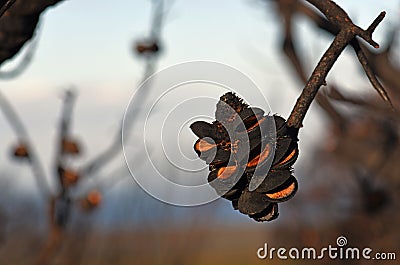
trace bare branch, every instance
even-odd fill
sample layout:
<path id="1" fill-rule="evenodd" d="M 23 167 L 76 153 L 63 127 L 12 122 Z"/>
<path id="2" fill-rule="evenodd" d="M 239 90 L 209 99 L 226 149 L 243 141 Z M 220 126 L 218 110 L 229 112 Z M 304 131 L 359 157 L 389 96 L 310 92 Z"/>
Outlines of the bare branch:
<path id="1" fill-rule="evenodd" d="M 400 74 L 396 74 L 398 71 L 390 62 L 387 58 L 387 54 L 385 51 L 381 53 L 372 53 L 361 43 L 356 40 L 352 40 L 351 45 L 359 46 L 354 48 L 358 58 L 372 85 L 379 94 L 389 105 L 393 110 L 393 106 L 383 87 L 377 79 L 376 75 L 382 78 L 383 81 L 392 88 L 398 88 L 399 82 L 395 79 L 399 79 Z M 333 24 L 323 17 L 319 15 L 309 8 L 309 7 L 299 3 L 298 7 L 298 11 L 305 15 L 317 24 L 318 27 L 336 36 L 339 30 L 338 25 Z M 372 33 L 385 16 L 385 12 L 381 12 L 381 13 L 366 30 L 366 35 L 371 36 Z M 361 48 L 361 52 L 358 51 L 360 46 Z M 379 64 L 379 67 L 375 66 Z"/>
<path id="2" fill-rule="evenodd" d="M 299 57 L 293 42 L 292 31 L 292 20 L 296 10 L 299 8 L 299 2 L 290 0 L 278 0 L 277 2 L 281 15 L 284 19 L 284 40 L 282 45 L 282 49 L 287 58 L 289 59 L 299 78 L 304 84 L 307 82 L 307 78 L 306 74 L 304 70 L 304 66 Z M 320 106 L 332 119 L 340 128 L 345 120 L 340 113 L 336 110 L 325 96 L 317 93 L 316 100 Z M 330 25 L 329 21 L 327 25 Z M 305 10 L 309 10 L 308 8 Z"/>
<path id="3" fill-rule="evenodd" d="M 346 27 L 349 23 L 353 23 L 352 22 L 350 18 L 344 10 L 334 2 L 330 0 L 318 1 L 320 0 L 308 0 L 306 1 L 310 3 L 320 10 L 330 22 L 340 27 L 341 28 Z"/>
<path id="4" fill-rule="evenodd" d="M 334 40 L 319 62 L 305 86 L 292 111 L 288 119 L 288 125 L 296 128 L 300 128 L 306 113 L 307 112 L 319 89 L 324 83 L 328 73 L 337 59 L 345 48 L 352 40 L 355 36 L 359 36 L 363 38 L 373 46 L 377 45 L 370 37 L 373 32 L 367 32 L 360 36 L 360 31 L 361 29 L 353 24 L 347 14 L 338 6 L 333 2 L 329 0 L 325 1 L 307 0 L 317 7 L 328 19 L 332 23 L 338 26 L 340 29 Z M 380 18 L 384 15 L 382 12 L 369 28 L 370 29 L 375 29 L 377 25 L 382 19 Z"/>
<path id="5" fill-rule="evenodd" d="M 326 52 L 325 52 L 305 86 L 292 111 L 288 119 L 288 125 L 292 127 L 299 128 L 302 126 L 302 122 L 309 108 L 317 93 L 319 88 L 324 84 L 326 76 L 334 64 L 341 53 L 345 48 L 349 42 L 349 38 L 352 38 L 352 35 L 345 31 L 341 31 L 335 38 L 333 42 Z"/>
<path id="6" fill-rule="evenodd" d="M 377 27 L 383 20 L 386 14 L 385 10 L 384 12 L 383 10 L 379 15 L 371 24 L 365 32 L 370 36 L 368 37 L 372 37 L 373 32 L 374 32 Z M 379 43 L 378 46 L 379 48 Z"/>
<path id="7" fill-rule="evenodd" d="M 375 75 L 373 71 L 370 67 L 366 57 L 360 46 L 358 41 L 355 39 L 352 40 L 352 45 L 356 53 L 357 57 L 365 72 L 372 85 L 376 90 L 383 100 L 389 103 L 390 107 L 394 110 L 394 108 L 390 99 L 382 84 L 380 82 Z"/>

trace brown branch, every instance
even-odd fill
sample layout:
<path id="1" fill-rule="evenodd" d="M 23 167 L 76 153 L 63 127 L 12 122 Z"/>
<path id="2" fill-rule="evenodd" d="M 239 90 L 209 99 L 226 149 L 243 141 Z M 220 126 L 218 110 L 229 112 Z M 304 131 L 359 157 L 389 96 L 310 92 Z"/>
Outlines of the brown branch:
<path id="1" fill-rule="evenodd" d="M 366 56 L 362 50 L 358 41 L 359 40 L 353 39 L 351 43 L 352 43 L 353 49 L 355 50 L 357 57 L 373 87 L 374 87 L 383 100 L 389 103 L 390 107 L 394 110 L 394 108 L 392 103 L 388 95 L 383 86 L 380 82 L 375 75 L 375 74 L 369 65 L 368 61 Z"/>
<path id="2" fill-rule="evenodd" d="M 374 52 L 370 51 L 361 45 L 360 44 L 361 48 L 365 55 L 373 72 L 386 84 L 386 86 L 390 88 L 392 93 L 397 93 L 397 99 L 400 94 L 400 68 L 391 61 L 392 57 L 390 51 L 391 42 L 390 41 L 386 49 L 380 52 Z"/>
<path id="3" fill-rule="evenodd" d="M 385 10 L 384 12 L 383 10 L 379 15 L 371 24 L 365 32 L 370 37 L 372 42 L 372 35 L 375 30 L 377 27 L 383 20 L 386 14 Z M 375 44 L 378 46 L 374 48 L 378 48 L 379 46 L 379 44 Z M 361 30 L 362 32 L 360 33 L 363 33 L 363 30 Z"/>
<path id="4" fill-rule="evenodd" d="M 299 8 L 299 2 L 291 0 L 278 0 L 277 2 L 279 9 L 279 11 L 284 20 L 284 38 L 282 46 L 282 50 L 291 63 L 297 75 L 303 84 L 307 83 L 307 78 L 302 61 L 301 61 L 295 46 L 293 42 L 292 31 L 292 20 L 296 10 Z M 344 123 L 344 119 L 340 113 L 339 113 L 325 96 L 317 93 L 316 101 L 319 105 L 330 117 L 335 123 L 340 128 Z"/>
<path id="5" fill-rule="evenodd" d="M 307 81 L 306 75 L 300 59 L 297 53 L 291 37 L 291 35 L 289 38 L 287 33 L 283 45 L 283 50 L 286 56 L 290 61 L 297 74 L 301 81 L 302 81 L 304 85 Z M 320 94 L 316 94 L 316 101 L 319 105 L 332 120 L 340 127 L 344 124 L 344 119 L 342 116 L 334 107 L 329 101 L 326 97 Z"/>
<path id="6" fill-rule="evenodd" d="M 337 25 L 330 23 L 327 19 L 320 15 L 315 12 L 307 5 L 307 6 L 300 2 L 299 3 L 297 11 L 301 13 L 306 16 L 318 26 L 319 28 L 324 30 L 334 35 L 337 35 L 339 31 L 339 27 Z"/>
<path id="7" fill-rule="evenodd" d="M 346 12 L 333 2 L 328 0 L 327 1 L 307 0 L 312 4 L 318 8 L 328 19 L 332 23 L 336 25 L 340 30 L 332 43 L 319 62 L 305 86 L 292 111 L 288 119 L 288 125 L 299 129 L 306 114 L 319 89 L 325 82 L 327 75 L 341 53 L 354 37 L 359 36 L 375 47 L 380 46 L 372 40 L 371 35 L 373 31 L 382 19 L 383 13 L 380 14 L 374 21 L 368 29 L 369 31 L 364 31 L 352 23 Z"/>
<path id="8" fill-rule="evenodd" d="M 387 52 L 385 51 L 381 53 L 373 53 L 367 49 L 364 45 L 356 40 L 352 40 L 351 44 L 354 48 L 358 58 L 372 85 L 379 94 L 383 100 L 387 101 L 392 110 L 393 107 L 383 87 L 377 79 L 376 76 L 378 76 L 388 85 L 393 89 L 398 88 L 399 81 L 397 80 L 399 76 L 399 72 L 387 58 Z M 339 27 L 316 13 L 307 6 L 299 3 L 297 11 L 303 14 L 316 23 L 318 27 L 334 35 L 338 35 Z M 383 11 L 374 21 L 366 31 L 366 35 L 371 35 L 373 31 L 386 15 Z M 360 45 L 362 53 L 358 52 L 359 48 L 353 46 L 357 41 L 359 47 Z M 366 57 L 364 59 L 359 57 Z M 383 64 L 386 67 L 382 67 Z"/>
<path id="9" fill-rule="evenodd" d="M 338 26 L 339 28 L 343 28 L 349 26 L 347 25 L 352 24 L 352 22 L 350 18 L 344 10 L 334 2 L 330 0 L 322 0 L 324 1 L 316 0 L 305 0 L 310 3 L 323 13 L 328 20 L 333 24 Z"/>
<path id="10" fill-rule="evenodd" d="M 350 40 L 353 36 L 346 31 L 341 31 L 335 38 L 333 42 L 323 56 L 319 62 L 305 86 L 292 111 L 288 119 L 288 125 L 292 127 L 299 128 L 302 126 L 302 122 L 309 108 L 317 93 L 319 88 L 325 83 L 325 79 L 328 73 L 334 64 L 341 53 L 345 48 Z"/>
<path id="11" fill-rule="evenodd" d="M 345 11 L 339 6 L 334 2 L 330 0 L 323 0 L 325 1 L 317 0 L 306 0 L 310 3 L 319 9 L 323 13 L 330 23 L 334 24 L 334 25 L 342 30 L 346 29 L 352 32 L 354 37 L 359 36 L 375 48 L 379 48 L 379 44 L 372 40 L 372 34 L 376 28 L 385 16 L 386 12 L 381 12 L 378 17 L 374 20 L 367 30 L 364 30 L 357 26 L 353 24 L 353 23 Z"/>

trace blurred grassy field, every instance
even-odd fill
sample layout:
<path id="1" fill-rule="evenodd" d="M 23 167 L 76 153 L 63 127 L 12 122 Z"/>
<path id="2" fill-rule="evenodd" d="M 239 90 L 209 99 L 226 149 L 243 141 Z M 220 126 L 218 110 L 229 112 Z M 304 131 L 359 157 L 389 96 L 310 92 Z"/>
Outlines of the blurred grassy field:
<path id="1" fill-rule="evenodd" d="M 199 228 L 187 230 L 183 229 L 164 229 L 160 228 L 153 230 L 117 231 L 105 233 L 101 231 L 81 231 L 67 236 L 65 243 L 54 258 L 51 264 L 60 265 L 74 264 L 101 265 L 111 264 L 116 265 L 141 264 L 141 265 L 162 264 L 180 265 L 187 264 L 221 264 L 237 265 L 248 264 L 290 264 L 302 264 L 297 261 L 278 262 L 278 260 L 261 260 L 257 258 L 256 251 L 266 242 L 272 240 L 264 230 L 235 227 L 225 228 Z M 16 265 L 31 264 L 41 245 L 42 241 L 33 231 L 21 231 L 21 235 L 16 235 L 9 239 L 0 249 L 0 264 L 11 264 Z"/>

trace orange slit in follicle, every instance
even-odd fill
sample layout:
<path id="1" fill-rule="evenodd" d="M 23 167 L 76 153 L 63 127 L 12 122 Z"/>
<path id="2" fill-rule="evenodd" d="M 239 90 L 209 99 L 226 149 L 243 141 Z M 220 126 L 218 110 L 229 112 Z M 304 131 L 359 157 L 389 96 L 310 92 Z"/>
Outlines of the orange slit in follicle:
<path id="1" fill-rule="evenodd" d="M 264 117 L 260 120 L 258 120 L 258 122 L 254 124 L 254 125 L 247 129 L 247 131 L 251 131 L 252 130 L 258 126 L 265 121 L 266 117 Z"/>
<path id="2" fill-rule="evenodd" d="M 291 184 L 286 188 L 280 191 L 272 193 L 267 193 L 266 196 L 272 199 L 280 199 L 285 198 L 289 196 L 295 191 L 296 187 L 296 185 L 294 181 L 292 184 Z"/>
<path id="3" fill-rule="evenodd" d="M 284 164 L 294 157 L 295 156 L 297 152 L 297 148 L 295 148 L 284 160 L 278 163 L 278 165 L 280 165 Z"/>
<path id="4" fill-rule="evenodd" d="M 271 149 L 271 145 L 269 144 L 267 144 L 264 150 L 258 155 L 249 162 L 247 164 L 248 167 L 253 167 L 257 166 L 258 163 L 266 160 L 268 157 L 270 153 Z"/>
<path id="5" fill-rule="evenodd" d="M 203 139 L 199 139 L 201 140 L 197 142 L 195 148 L 200 152 L 204 152 L 208 151 L 216 146 L 217 145 L 209 143 L 205 140 Z"/>
<path id="6" fill-rule="evenodd" d="M 223 167 L 218 170 L 217 174 L 217 178 L 222 179 L 226 179 L 230 177 L 236 170 L 237 167 L 235 166 L 226 166 L 228 167 Z"/>

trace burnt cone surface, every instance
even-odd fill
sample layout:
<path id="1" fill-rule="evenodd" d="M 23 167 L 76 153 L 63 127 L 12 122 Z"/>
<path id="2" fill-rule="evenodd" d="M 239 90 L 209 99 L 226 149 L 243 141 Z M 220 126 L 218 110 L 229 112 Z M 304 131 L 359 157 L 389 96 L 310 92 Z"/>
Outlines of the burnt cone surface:
<path id="1" fill-rule="evenodd" d="M 292 167 L 297 159 L 299 153 L 297 141 L 298 129 L 292 128 L 287 125 L 286 120 L 277 115 L 269 116 L 260 108 L 250 107 L 231 91 L 220 97 L 216 107 L 215 116 L 216 120 L 211 123 L 200 121 L 194 122 L 190 127 L 194 134 L 199 138 L 194 145 L 194 149 L 198 156 L 208 164 L 210 172 L 207 180 L 220 196 L 231 201 L 234 209 L 260 222 L 275 220 L 278 216 L 278 203 L 283 202 L 293 197 L 297 191 L 298 185 L 296 178 L 292 174 Z M 249 190 L 249 184 L 254 177 L 263 180 L 255 190 Z"/>

